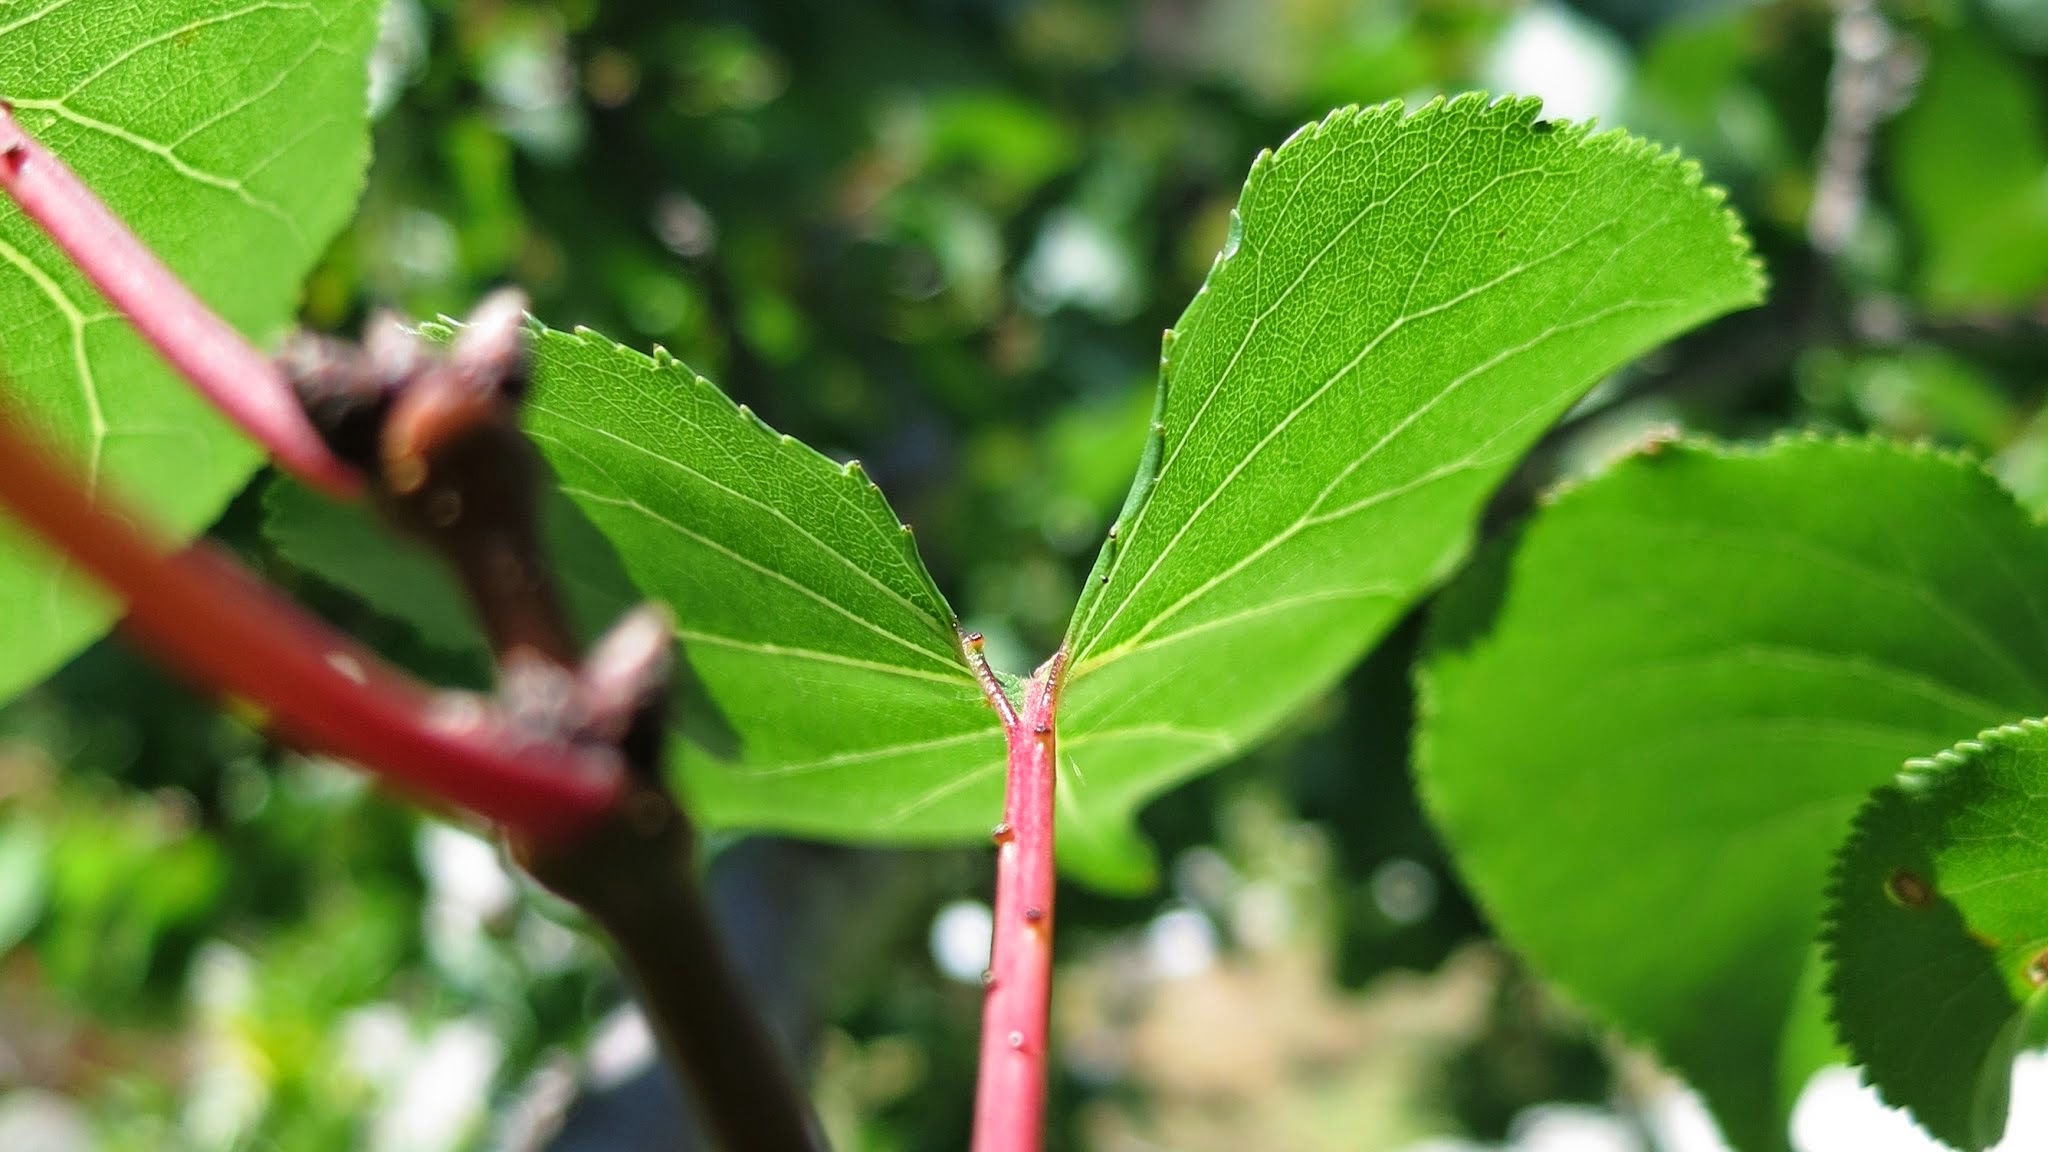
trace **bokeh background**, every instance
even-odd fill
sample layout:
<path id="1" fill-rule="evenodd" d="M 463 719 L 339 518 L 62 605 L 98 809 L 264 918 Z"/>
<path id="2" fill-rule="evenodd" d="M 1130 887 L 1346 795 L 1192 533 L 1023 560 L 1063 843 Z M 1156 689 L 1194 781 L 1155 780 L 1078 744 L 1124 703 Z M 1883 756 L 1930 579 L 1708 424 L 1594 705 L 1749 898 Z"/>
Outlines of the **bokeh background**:
<path id="1" fill-rule="evenodd" d="M 1744 439 L 1807 425 L 1931 439 L 1981 452 L 2028 502 L 2048 504 L 2048 420 L 2041 417 L 2048 325 L 2048 4 L 2040 0 L 842 0 L 390 0 L 375 64 L 376 159 L 359 217 L 307 286 L 307 324 L 350 331 L 376 306 L 459 315 L 490 285 L 517 281 L 546 321 L 667 347 L 787 433 L 864 463 L 917 534 L 937 580 L 1002 667 L 1027 668 L 1051 648 L 1131 473 L 1149 409 L 1159 340 L 1206 272 L 1251 157 L 1335 106 L 1482 88 L 1543 95 L 1549 116 L 1593 117 L 1681 147 L 1729 189 L 1774 277 L 1770 304 L 1696 333 L 1602 385 L 1501 493 L 1489 529 L 1509 527 L 1541 492 L 1673 428 Z M 602 949 L 474 834 L 420 817 L 341 768 L 279 753 L 109 640 L 0 714 L 0 1149 L 95 1150 L 673 1148 L 688 1119 Z M 1624 1041 L 1589 1023 L 1494 943 L 1416 806 L 1407 766 L 1413 621 L 1276 740 L 1144 813 L 1167 867 L 1161 890 L 1135 899 L 1061 892 L 1051 1148 L 1105 1152 L 1519 1148 L 1699 1152 L 1720 1146 L 1699 1104 Z M 966 1146 L 990 875 L 984 850 L 916 854 L 750 839 L 720 845 L 712 883 L 751 978 L 808 1066 L 835 1145 L 848 1152 L 937 1152 Z M 426 675 L 471 684 L 484 670 L 287 561 L 267 535 L 260 480 L 214 534 L 300 597 Z M 1919 1148 L 1909 1130 L 1833 1071 L 1814 1083 L 1797 1121 L 1805 1152 Z M 2012 1148 L 2048 1144 L 2048 1119 L 2021 1092 Z"/>

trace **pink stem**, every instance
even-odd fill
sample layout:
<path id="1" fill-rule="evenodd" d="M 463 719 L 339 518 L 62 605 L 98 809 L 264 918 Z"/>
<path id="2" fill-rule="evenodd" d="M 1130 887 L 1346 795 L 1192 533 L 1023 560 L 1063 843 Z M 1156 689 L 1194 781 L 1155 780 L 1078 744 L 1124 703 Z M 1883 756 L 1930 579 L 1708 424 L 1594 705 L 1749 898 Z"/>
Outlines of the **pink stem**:
<path id="1" fill-rule="evenodd" d="M 26 132 L 0 100 L 0 186 L 161 354 L 221 411 L 267 449 L 280 466 L 312 484 L 338 496 L 351 496 L 360 489 L 361 478 L 325 446 L 278 367 L 201 301 L 63 163 Z"/>
<path id="2" fill-rule="evenodd" d="M 972 1152 L 1037 1152 L 1042 1147 L 1045 1112 L 1055 883 L 1054 801 L 1057 774 L 1055 716 L 1063 652 L 1055 655 L 1028 684 L 1023 712 L 1017 714 L 981 659 L 978 644 L 970 642 L 969 652 L 991 704 L 1002 718 L 1009 755 L 1004 821 L 995 830 L 997 876 L 991 965 L 984 1009 Z"/>
<path id="3" fill-rule="evenodd" d="M 0 500 L 28 527 L 88 570 L 129 605 L 125 627 L 173 667 L 209 688 L 254 702 L 297 743 L 373 767 L 406 789 L 463 807 L 538 840 L 557 840 L 588 830 L 612 810 L 623 788 L 622 770 L 613 756 L 538 739 L 516 731 L 477 698 L 426 690 L 341 634 L 312 618 L 221 554 L 202 546 L 172 554 L 138 530 L 135 514 L 90 498 L 69 472 L 55 464 L 11 413 L 0 409 Z"/>

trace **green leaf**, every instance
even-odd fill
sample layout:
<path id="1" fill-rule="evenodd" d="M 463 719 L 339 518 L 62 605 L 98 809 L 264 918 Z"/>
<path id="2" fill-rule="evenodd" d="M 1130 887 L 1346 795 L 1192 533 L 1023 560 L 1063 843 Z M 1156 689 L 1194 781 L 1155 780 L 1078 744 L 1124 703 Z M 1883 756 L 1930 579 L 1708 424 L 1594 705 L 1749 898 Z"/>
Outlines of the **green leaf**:
<path id="1" fill-rule="evenodd" d="M 2036 90 L 2024 64 L 1992 42 L 1960 28 L 1932 38 L 1926 70 L 1913 100 L 1892 127 L 1891 169 L 1904 213 L 1917 232 L 1922 252 L 1920 294 L 1930 309 L 1949 313 L 2026 306 L 2048 285 L 2048 154 Z"/>
<path id="2" fill-rule="evenodd" d="M 1857 357 L 1841 363 L 1834 384 L 1844 388 L 1860 413 L 1874 425 L 1899 438 L 1925 438 L 1987 452 L 1995 451 L 2012 441 L 2019 430 L 2017 406 L 1997 379 L 1969 360 L 1937 345 L 1916 344 L 1885 352 Z"/>
<path id="3" fill-rule="evenodd" d="M 264 535 L 294 565 L 358 597 L 386 615 L 410 625 L 427 643 L 453 653 L 488 656 L 488 645 L 469 602 L 444 564 L 425 548 L 385 528 L 365 504 L 335 502 L 295 482 L 282 478 L 264 492 Z M 569 612 L 581 638 L 593 639 L 640 599 L 608 541 L 567 497 L 551 486 L 544 489 L 541 511 L 547 550 Z"/>
<path id="4" fill-rule="evenodd" d="M 11 5 L 0 17 L 0 90 L 24 125 L 65 161 L 208 302 L 245 333 L 269 341 L 292 320 L 300 282 L 352 211 L 368 157 L 365 87 L 378 6 L 373 0 L 246 3 L 241 0 L 154 0 L 124 5 L 55 2 Z M 187 538 L 210 522 L 259 464 L 259 454 L 180 381 L 10 204 L 0 205 L 0 371 L 44 431 L 81 463 L 92 481 L 118 491 L 164 533 Z M 0 699 L 36 681 L 109 627 L 116 610 L 36 545 L 0 524 Z"/>
<path id="5" fill-rule="evenodd" d="M 41 825 L 26 815 L 18 813 L 0 823 L 0 956 L 1 960 L 34 929 L 43 912 L 48 884 L 49 839 Z"/>
<path id="6" fill-rule="evenodd" d="M 1253 165 L 1226 245 L 1205 285 L 1165 343 L 1154 441 L 1073 618 L 1062 712 L 1063 814 L 1084 809 L 1095 834 L 1062 841 L 1064 863 L 1105 884 L 1143 884 L 1147 856 L 1127 845 L 1130 814 L 1148 797 L 1254 743 L 1336 680 L 1415 600 L 1460 562 L 1485 499 L 1537 437 L 1600 377 L 1689 326 L 1759 299 L 1762 279 L 1736 223 L 1694 166 L 1628 135 L 1538 120 L 1539 103 L 1468 96 L 1406 114 L 1398 104 L 1336 112 Z"/>
<path id="7" fill-rule="evenodd" d="M 1786 1115 L 1810 1067 L 1784 1067 L 1781 1059 L 1820 1060 L 1825 1046 L 1787 1039 L 1813 1023 L 1793 1016 L 1819 924 L 1827 865 L 1859 802 L 1909 757 L 2038 707 L 2048 695 L 2048 537 L 1977 464 L 1885 442 L 1791 441 L 1756 451 L 1680 445 L 1627 461 L 1536 515 L 1510 557 L 1504 548 L 1446 594 L 1437 611 L 1422 686 L 1417 768 L 1425 800 L 1501 935 L 1579 1000 L 1655 1048 L 1705 1094 L 1732 1143 L 1747 1150 L 1784 1147 Z"/>
<path id="8" fill-rule="evenodd" d="M 857 464 L 840 465 L 774 430 L 661 351 L 651 358 L 588 333 L 542 332 L 537 337 L 535 383 L 526 423 L 564 487 L 612 542 L 638 588 L 670 606 L 691 665 L 735 740 L 723 750 L 698 739 L 687 717 L 677 756 L 692 813 L 708 825 L 899 841 L 951 840 L 991 826 L 999 816 L 1004 754 L 1000 728 L 964 662 L 952 612 L 925 570 L 909 534 Z"/>
<path id="9" fill-rule="evenodd" d="M 1896 783 L 1878 789 L 1856 819 L 1854 832 L 1840 853 L 1830 895 L 1825 939 L 1831 959 L 1828 986 L 1836 1025 L 1866 1077 L 1890 1104 L 1908 1108 L 1926 1129 L 1949 1144 L 1975 1151 L 1997 1142 L 2005 1129 L 2014 1056 L 2048 1039 L 2048 895 L 2048 810 L 2039 802 L 2048 785 L 2048 725 L 2030 720 L 1985 733 L 1929 760 L 1912 762 Z"/>
<path id="10" fill-rule="evenodd" d="M 1061 848 L 1064 865 L 1101 884 L 1142 884 L 1152 867 L 1128 820 L 1144 798 L 1251 743 L 1343 672 L 1403 608 L 1458 561 L 1485 495 L 1541 431 L 1605 372 L 1690 324 L 1757 298 L 1761 280 L 1732 219 L 1691 166 L 1623 135 L 1537 122 L 1535 102 L 1468 98 L 1405 115 L 1398 106 L 1333 114 L 1254 166 L 1231 242 L 1168 347 L 1155 439 L 1073 627 L 1062 726 Z M 585 336 L 544 335 L 530 426 L 569 490 L 614 543 L 637 584 L 675 609 L 692 661 L 740 744 L 725 756 L 684 741 L 683 773 L 694 808 L 712 823 L 868 839 L 949 840 L 980 834 L 999 816 L 1001 738 L 962 661 L 952 617 L 887 505 L 863 477 L 773 433 L 684 368 Z"/>
<path id="11" fill-rule="evenodd" d="M 264 536 L 290 564 L 358 597 L 383 614 L 411 626 L 421 639 L 442 650 L 463 653 L 487 652 L 487 645 L 470 606 L 447 567 L 425 548 L 388 530 L 363 502 L 340 503 L 282 477 L 263 492 Z"/>

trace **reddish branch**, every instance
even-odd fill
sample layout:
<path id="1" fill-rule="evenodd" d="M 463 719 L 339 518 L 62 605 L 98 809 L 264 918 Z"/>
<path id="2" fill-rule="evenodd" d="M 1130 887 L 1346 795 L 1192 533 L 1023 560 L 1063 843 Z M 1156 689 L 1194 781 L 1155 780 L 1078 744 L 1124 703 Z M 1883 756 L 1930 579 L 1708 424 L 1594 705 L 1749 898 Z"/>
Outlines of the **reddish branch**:
<path id="1" fill-rule="evenodd" d="M 88 570 L 103 586 L 129 603 L 125 626 L 170 665 L 212 689 L 255 702 L 294 742 L 375 768 L 414 793 L 445 800 L 534 837 L 557 840 L 589 828 L 611 808 L 622 787 L 617 757 L 522 734 L 476 697 L 426 690 L 264 586 L 228 559 L 202 545 L 173 555 L 137 528 L 139 516 L 89 499 L 77 479 L 52 461 L 12 414 L 0 412 L 0 499 L 20 521 Z"/>
<path id="2" fill-rule="evenodd" d="M 1056 653 L 1027 684 L 1020 713 L 984 661 L 978 635 L 967 642 L 968 655 L 990 703 L 1001 719 L 1007 746 L 1007 779 L 1004 818 L 994 831 L 997 876 L 992 951 L 984 1009 L 972 1152 L 1037 1152 L 1043 1145 L 1055 883 L 1054 807 L 1057 771 L 1055 718 L 1064 653 Z"/>
<path id="3" fill-rule="evenodd" d="M 332 494 L 347 495 L 357 490 L 361 479 L 327 449 L 274 364 L 198 298 L 65 165 L 20 127 L 5 102 L 0 100 L 0 186 L 140 332 L 199 391 L 268 450 L 282 467 Z"/>
<path id="4" fill-rule="evenodd" d="M 799 1084 L 725 953 L 695 876 L 694 834 L 665 782 L 663 744 L 672 624 L 658 608 L 629 612 L 584 660 L 567 653 L 569 629 L 535 546 L 532 449 L 512 418 L 523 376 L 520 327 L 485 323 L 444 359 L 421 352 L 395 387 L 360 356 L 337 355 L 325 380 L 373 384 L 323 411 L 375 424 L 365 467 L 375 504 L 400 526 L 428 540 L 464 574 L 496 568 L 472 588 L 498 648 L 501 681 L 496 699 L 424 691 L 203 545 L 173 556 L 132 526 L 136 517 L 101 506 L 0 409 L 0 503 L 128 602 L 127 626 L 174 669 L 264 707 L 281 731 L 303 744 L 378 768 L 423 796 L 463 805 L 514 832 L 514 848 L 540 879 L 584 908 L 608 931 L 644 997 L 651 1023 L 700 1101 L 707 1124 L 732 1152 L 813 1152 L 822 1147 Z M 502 319 L 505 301 L 494 301 L 482 318 Z"/>

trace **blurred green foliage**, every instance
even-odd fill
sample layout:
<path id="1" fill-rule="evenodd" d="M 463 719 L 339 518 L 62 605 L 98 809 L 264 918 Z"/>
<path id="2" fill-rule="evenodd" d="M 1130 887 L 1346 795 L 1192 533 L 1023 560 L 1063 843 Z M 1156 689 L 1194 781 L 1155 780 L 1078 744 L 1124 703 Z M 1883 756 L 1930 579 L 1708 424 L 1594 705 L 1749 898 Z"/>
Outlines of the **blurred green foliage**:
<path id="1" fill-rule="evenodd" d="M 1494 524 L 1656 427 L 1749 435 L 1798 424 L 1922 437 L 1984 453 L 2035 508 L 2048 507 L 2048 420 L 2041 416 L 2048 308 L 2048 24 L 2023 0 L 1897 0 L 1880 8 L 1890 88 L 1865 162 L 1842 174 L 1861 202 L 1840 245 L 1817 249 L 1808 233 L 1831 126 L 1830 75 L 1848 59 L 1835 7 L 1820 0 L 862 0 L 392 0 L 373 78 L 377 157 L 359 217 L 306 287 L 307 323 L 348 330 L 378 306 L 459 314 L 493 283 L 520 282 L 546 321 L 667 347 L 787 433 L 865 463 L 917 536 L 938 581 L 1004 666 L 1023 667 L 1055 642 L 1142 440 L 1162 330 L 1201 282 L 1251 157 L 1336 104 L 1535 84 L 1561 114 L 1593 114 L 1686 150 L 1732 192 L 1774 277 L 1773 299 L 1627 369 L 1570 416 L 1502 494 Z M 543 895 L 493 869 L 488 845 L 428 822 L 341 769 L 281 752 L 157 675 L 116 639 L 0 713 L 0 1134 L 52 1091 L 105 1148 L 447 1148 L 509 1144 L 544 1127 L 576 1084 L 603 1087 L 621 989 L 599 950 Z M 1630 1063 L 1504 965 L 1473 962 L 1484 929 L 1415 805 L 1406 762 L 1413 627 L 1404 627 L 1287 735 L 1147 811 L 1170 880 L 1142 900 L 1063 893 L 1055 1148 L 1244 1147 L 1245 1132 L 1214 1117 L 1325 1117 L 1330 1149 L 1443 1132 L 1495 1139 L 1526 1105 L 1563 1098 L 1641 1107 Z M 843 1148 L 894 1152 L 964 1146 L 978 990 L 935 969 L 926 932 L 944 902 L 987 894 L 986 862 L 974 852 L 921 858 L 837 913 L 863 925 L 822 958 L 818 1099 Z M 475 656 L 295 567 L 299 545 L 263 531 L 263 507 L 297 499 L 262 480 L 214 531 L 283 585 L 399 661 L 446 683 L 475 683 Z M 1270 1032 L 1284 1075 L 1200 1061 L 1204 1046 L 1173 1042 L 1192 1004 L 1233 1005 Z M 1441 1008 L 1415 1038 L 1370 1013 L 1394 995 Z M 1337 1035 L 1290 1047 L 1289 1012 L 1332 1021 Z M 767 886 L 750 897 L 767 909 L 801 903 L 794 888 Z"/>

